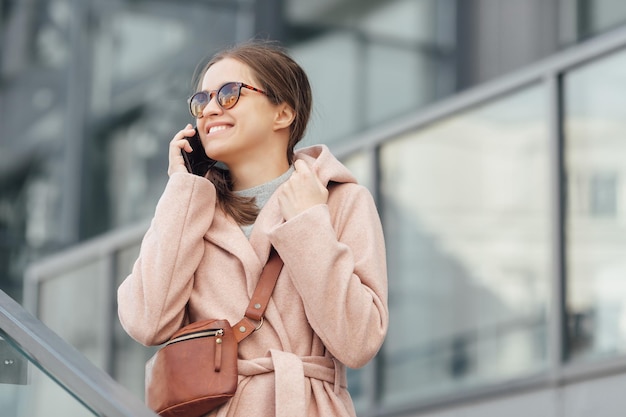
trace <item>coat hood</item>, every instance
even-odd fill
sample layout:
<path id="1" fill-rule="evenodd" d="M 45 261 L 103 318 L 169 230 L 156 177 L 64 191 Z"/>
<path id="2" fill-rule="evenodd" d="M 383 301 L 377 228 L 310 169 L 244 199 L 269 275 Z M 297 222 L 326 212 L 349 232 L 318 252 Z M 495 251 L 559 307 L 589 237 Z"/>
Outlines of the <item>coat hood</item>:
<path id="1" fill-rule="evenodd" d="M 317 145 L 309 147 L 303 148 L 295 152 L 295 158 L 305 161 L 317 175 L 321 182 L 326 186 L 329 182 L 348 183 L 356 183 L 357 181 L 351 172 L 338 160 L 334 156 L 326 145 Z"/>

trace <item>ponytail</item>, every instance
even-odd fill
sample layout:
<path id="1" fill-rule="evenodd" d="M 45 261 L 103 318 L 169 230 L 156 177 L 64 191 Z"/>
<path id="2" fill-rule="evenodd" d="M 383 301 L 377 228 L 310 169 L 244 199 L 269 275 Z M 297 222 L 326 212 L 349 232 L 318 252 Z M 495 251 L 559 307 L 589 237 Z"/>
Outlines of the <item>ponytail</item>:
<path id="1" fill-rule="evenodd" d="M 240 225 L 248 225 L 254 223 L 258 215 L 259 211 L 255 203 L 254 197 L 244 197 L 236 195 L 232 190 L 232 181 L 229 170 L 217 167 L 213 167 L 207 172 L 206 176 L 215 186 L 217 194 L 217 200 L 220 207 L 223 211 L 231 216 Z"/>

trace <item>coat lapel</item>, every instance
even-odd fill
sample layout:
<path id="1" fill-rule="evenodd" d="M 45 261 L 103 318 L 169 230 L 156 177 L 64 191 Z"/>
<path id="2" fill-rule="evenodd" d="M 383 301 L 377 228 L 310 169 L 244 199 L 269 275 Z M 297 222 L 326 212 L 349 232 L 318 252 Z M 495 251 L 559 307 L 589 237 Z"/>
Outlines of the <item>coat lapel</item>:
<path id="1" fill-rule="evenodd" d="M 213 221 L 211 226 L 205 235 L 205 239 L 237 258 L 242 265 L 245 272 L 246 283 L 248 287 L 252 278 L 259 274 L 264 264 L 260 260 L 250 244 L 244 233 L 233 219 L 218 208 L 217 207 Z"/>
<path id="2" fill-rule="evenodd" d="M 279 207 L 276 193 L 274 193 L 267 202 L 257 218 L 250 237 L 249 244 L 255 253 L 257 259 L 261 265 L 262 269 L 268 259 L 271 248 L 271 243 L 269 239 L 269 235 L 270 231 L 283 221 L 282 214 Z M 248 282 L 248 292 L 252 294 L 260 276 L 260 269 L 259 273 L 255 275 Z"/>
<path id="3" fill-rule="evenodd" d="M 271 243 L 268 237 L 270 230 L 283 221 L 276 195 L 272 195 L 259 214 L 254 226 L 249 241 L 233 219 L 217 207 L 214 220 L 205 237 L 209 241 L 238 258 L 243 266 L 246 276 L 246 284 L 249 297 L 253 293 L 263 268 L 269 256 Z"/>

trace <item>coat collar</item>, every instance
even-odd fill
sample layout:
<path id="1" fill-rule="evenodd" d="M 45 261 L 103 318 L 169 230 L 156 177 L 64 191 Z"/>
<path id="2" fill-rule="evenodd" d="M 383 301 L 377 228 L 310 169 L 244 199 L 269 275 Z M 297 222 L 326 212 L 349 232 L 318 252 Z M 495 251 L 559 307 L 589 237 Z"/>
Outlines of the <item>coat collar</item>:
<path id="1" fill-rule="evenodd" d="M 216 206 L 214 221 L 204 237 L 239 259 L 245 271 L 247 288 L 250 296 L 253 292 L 261 272 L 268 258 L 271 246 L 269 238 L 270 231 L 284 221 L 281 213 L 276 194 L 273 194 L 260 212 L 248 240 L 234 220 Z M 347 168 L 336 159 L 325 145 L 318 145 L 296 151 L 295 157 L 306 162 L 318 176 L 326 187 L 330 181 L 337 182 L 356 182 L 354 177 Z"/>
<path id="2" fill-rule="evenodd" d="M 330 181 L 340 183 L 356 183 L 357 181 L 350 171 L 339 161 L 334 156 L 326 145 L 316 145 L 299 150 L 295 154 L 295 158 L 305 161 L 317 175 L 320 180 L 326 187 Z"/>

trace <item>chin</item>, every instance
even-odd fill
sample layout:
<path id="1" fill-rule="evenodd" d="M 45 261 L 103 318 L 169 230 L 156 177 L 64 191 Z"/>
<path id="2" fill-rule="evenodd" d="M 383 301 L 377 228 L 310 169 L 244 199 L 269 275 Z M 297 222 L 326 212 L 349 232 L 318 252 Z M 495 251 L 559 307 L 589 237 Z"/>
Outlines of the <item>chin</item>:
<path id="1" fill-rule="evenodd" d="M 227 152 L 221 152 L 218 150 L 209 149 L 206 153 L 208 157 L 219 162 L 223 164 L 227 164 L 227 162 L 230 158 L 228 157 L 229 153 Z"/>

